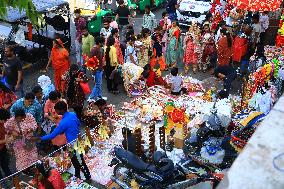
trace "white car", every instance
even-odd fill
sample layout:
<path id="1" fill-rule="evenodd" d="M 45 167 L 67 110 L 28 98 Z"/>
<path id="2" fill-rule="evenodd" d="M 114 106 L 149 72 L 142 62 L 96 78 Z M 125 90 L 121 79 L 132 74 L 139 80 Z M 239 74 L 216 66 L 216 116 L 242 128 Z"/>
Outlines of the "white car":
<path id="1" fill-rule="evenodd" d="M 179 20 L 179 24 L 182 26 L 189 26 L 189 22 L 195 21 L 196 22 L 202 23 L 205 19 L 206 15 L 210 10 L 211 8 L 211 1 L 209 0 L 181 0 L 179 7 L 179 8 L 177 11 L 177 19 Z"/>

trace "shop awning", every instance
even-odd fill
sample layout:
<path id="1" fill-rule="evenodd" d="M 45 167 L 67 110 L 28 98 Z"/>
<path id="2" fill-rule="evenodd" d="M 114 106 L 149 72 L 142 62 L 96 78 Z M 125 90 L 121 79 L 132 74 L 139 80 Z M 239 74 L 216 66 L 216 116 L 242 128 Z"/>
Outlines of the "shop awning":
<path id="1" fill-rule="evenodd" d="M 55 7 L 57 7 L 61 5 L 69 3 L 66 1 L 68 0 L 32 0 L 38 12 L 44 12 Z M 26 18 L 26 14 L 25 10 L 24 10 L 20 12 L 18 9 L 8 8 L 7 15 L 5 19 L 2 19 L 8 22 L 14 22 L 23 18 Z"/>
<path id="2" fill-rule="evenodd" d="M 251 11 L 274 11 L 280 8 L 280 6 L 282 2 L 282 0 L 229 0 L 229 3 L 233 4 L 235 6 L 240 9 Z"/>

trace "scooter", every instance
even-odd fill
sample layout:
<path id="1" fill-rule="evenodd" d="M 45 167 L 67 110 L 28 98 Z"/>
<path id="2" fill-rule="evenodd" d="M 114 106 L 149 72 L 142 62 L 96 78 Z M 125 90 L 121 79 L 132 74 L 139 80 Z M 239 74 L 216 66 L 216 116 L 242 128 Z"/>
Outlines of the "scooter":
<path id="1" fill-rule="evenodd" d="M 180 167 L 183 169 L 187 176 L 187 180 L 177 183 L 173 184 L 168 187 L 170 189 L 182 189 L 189 188 L 193 186 L 198 186 L 196 185 L 200 184 L 200 187 L 205 188 L 205 187 L 209 189 L 215 189 L 223 178 L 224 178 L 224 174 L 222 173 L 217 173 L 215 172 L 216 170 L 212 172 L 209 168 L 201 164 L 194 160 L 190 159 L 182 163 L 180 163 Z"/>
<path id="2" fill-rule="evenodd" d="M 131 181 L 135 180 L 139 184 L 141 188 L 165 188 L 169 185 L 185 180 L 186 176 L 181 167 L 175 166 L 172 160 L 167 157 L 165 153 L 157 151 L 153 154 L 153 163 L 147 163 L 131 152 L 117 147 L 114 150 L 115 158 L 113 158 L 109 166 L 115 166 L 114 168 L 112 180 L 118 184 L 125 189 L 131 189 Z"/>

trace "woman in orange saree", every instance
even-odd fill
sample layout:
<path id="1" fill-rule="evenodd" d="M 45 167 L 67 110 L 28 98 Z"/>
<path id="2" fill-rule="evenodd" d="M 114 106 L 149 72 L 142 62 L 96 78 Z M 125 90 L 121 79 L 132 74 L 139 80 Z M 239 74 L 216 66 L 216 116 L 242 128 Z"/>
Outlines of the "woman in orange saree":
<path id="1" fill-rule="evenodd" d="M 70 67 L 69 54 L 69 53 L 65 47 L 64 47 L 63 43 L 60 39 L 56 39 L 53 43 L 53 47 L 51 53 L 46 69 L 47 70 L 51 63 L 54 73 L 54 78 L 55 86 L 56 90 L 62 93 L 65 89 L 65 82 L 61 79 L 62 75 L 68 71 Z"/>

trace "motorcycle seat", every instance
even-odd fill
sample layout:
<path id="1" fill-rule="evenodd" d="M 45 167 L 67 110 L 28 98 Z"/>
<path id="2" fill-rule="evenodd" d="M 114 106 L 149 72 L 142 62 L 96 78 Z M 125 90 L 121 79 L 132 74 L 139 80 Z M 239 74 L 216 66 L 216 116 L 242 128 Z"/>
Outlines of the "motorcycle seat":
<path id="1" fill-rule="evenodd" d="M 143 171 L 148 170 L 150 166 L 137 156 L 133 153 L 129 151 L 125 150 L 121 148 L 115 148 L 115 153 L 116 157 L 124 163 L 128 164 L 128 165 L 137 170 Z"/>

